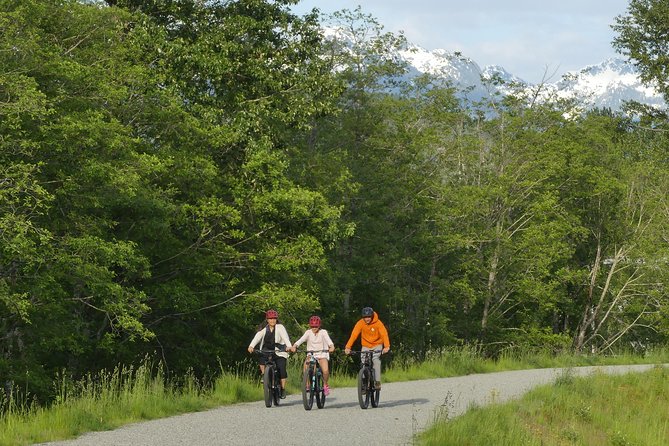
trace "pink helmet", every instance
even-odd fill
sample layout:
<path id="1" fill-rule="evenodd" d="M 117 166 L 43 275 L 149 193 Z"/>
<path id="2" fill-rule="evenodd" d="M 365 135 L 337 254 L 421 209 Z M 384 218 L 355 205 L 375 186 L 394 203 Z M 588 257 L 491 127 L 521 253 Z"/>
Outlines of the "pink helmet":
<path id="1" fill-rule="evenodd" d="M 267 311 L 266 312 L 266 319 L 277 319 L 278 317 L 278 312 L 275 310 L 271 309 Z"/>
<path id="2" fill-rule="evenodd" d="M 317 327 L 317 328 L 321 326 L 321 318 L 318 316 L 311 316 L 309 320 L 309 326 L 313 328 L 313 327 Z"/>

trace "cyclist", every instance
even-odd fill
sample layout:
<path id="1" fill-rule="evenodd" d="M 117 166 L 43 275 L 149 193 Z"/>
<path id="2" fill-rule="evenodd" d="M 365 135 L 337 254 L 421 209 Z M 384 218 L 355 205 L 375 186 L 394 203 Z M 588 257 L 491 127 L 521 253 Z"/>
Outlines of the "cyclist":
<path id="1" fill-rule="evenodd" d="M 274 351 L 274 359 L 281 378 L 281 399 L 286 397 L 285 387 L 287 379 L 287 375 L 286 362 L 289 355 L 286 351 L 292 346 L 287 332 L 285 328 L 278 320 L 278 311 L 271 309 L 265 313 L 265 320 L 261 325 L 259 330 L 255 335 L 248 347 L 249 353 L 253 353 L 256 346 L 260 345 L 259 349 L 265 351 Z M 265 363 L 267 358 L 262 354 L 259 358 L 259 364 L 261 375 L 264 376 Z"/>
<path id="2" fill-rule="evenodd" d="M 290 351 L 295 352 L 298 346 L 307 341 L 307 351 L 312 351 L 314 356 L 319 362 L 323 374 L 324 388 L 324 394 L 329 396 L 330 390 L 328 383 L 329 377 L 329 366 L 328 368 L 329 353 L 333 352 L 335 347 L 328 333 L 325 329 L 321 329 L 321 318 L 315 315 L 310 317 L 309 322 L 309 329 L 305 332 L 301 338 L 296 341 Z M 306 371 L 309 359 L 308 357 L 304 365 L 304 370 Z"/>
<path id="3" fill-rule="evenodd" d="M 386 328 L 379 318 L 377 313 L 370 307 L 364 307 L 361 312 L 362 318 L 357 322 L 345 347 L 345 354 L 350 354 L 352 345 L 361 334 L 361 339 L 362 351 L 368 351 L 373 350 L 373 365 L 376 377 L 375 386 L 379 390 L 381 386 L 381 353 L 387 353 L 390 349 L 390 344 L 388 332 Z"/>

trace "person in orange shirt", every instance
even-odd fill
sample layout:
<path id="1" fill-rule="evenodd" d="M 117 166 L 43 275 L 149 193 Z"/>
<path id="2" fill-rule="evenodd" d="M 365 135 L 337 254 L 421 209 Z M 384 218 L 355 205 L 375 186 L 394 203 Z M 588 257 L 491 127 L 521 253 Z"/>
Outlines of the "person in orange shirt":
<path id="1" fill-rule="evenodd" d="M 345 354 L 350 354 L 352 345 L 361 334 L 362 351 L 366 351 L 373 350 L 373 365 L 376 377 L 375 387 L 380 390 L 381 384 L 381 361 L 380 357 L 382 353 L 387 353 L 390 349 L 390 343 L 388 333 L 386 328 L 379 318 L 377 313 L 370 307 L 366 307 L 362 309 L 362 318 L 357 322 L 345 347 Z"/>

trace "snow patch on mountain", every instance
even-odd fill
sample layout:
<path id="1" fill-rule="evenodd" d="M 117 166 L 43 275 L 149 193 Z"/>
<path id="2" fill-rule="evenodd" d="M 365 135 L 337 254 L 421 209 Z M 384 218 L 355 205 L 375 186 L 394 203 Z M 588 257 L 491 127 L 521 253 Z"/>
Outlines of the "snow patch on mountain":
<path id="1" fill-rule="evenodd" d="M 621 110 L 625 101 L 634 101 L 660 108 L 666 108 L 666 104 L 661 95 L 651 86 L 642 84 L 635 67 L 623 59 L 615 58 L 608 59 L 599 64 L 589 65 L 577 71 L 568 72 L 555 82 L 545 81 L 540 84 L 531 84 L 507 71 L 503 67 L 496 65 L 480 67 L 476 62 L 459 52 L 452 52 L 444 49 L 428 50 L 409 43 L 392 56 L 407 64 L 407 70 L 403 78 L 408 81 L 423 74 L 429 74 L 456 88 L 459 96 L 470 101 L 477 101 L 495 96 L 520 93 L 534 98 L 538 90 L 537 99 L 558 98 L 575 100 L 583 109 L 600 108 L 609 108 L 615 111 Z M 325 39 L 335 40 L 341 44 L 341 49 L 353 53 L 357 52 L 355 35 L 349 30 L 341 28 L 323 28 Z"/>
<path id="2" fill-rule="evenodd" d="M 658 107 L 664 107 L 665 103 L 662 97 L 652 86 L 644 85 L 641 81 L 633 65 L 627 63 L 621 59 L 612 58 L 596 65 L 590 65 L 578 71 L 566 73 L 561 80 L 550 86 L 559 97 L 581 99 L 585 104 L 600 107 L 607 107 L 618 111 L 625 101 L 633 100 L 642 103 Z"/>
<path id="3" fill-rule="evenodd" d="M 642 84 L 634 66 L 621 59 L 612 58 L 595 65 L 589 65 L 580 70 L 566 73 L 558 82 L 545 82 L 541 87 L 541 97 L 556 96 L 560 98 L 575 99 L 586 108 L 610 108 L 614 110 L 620 110 L 624 102 L 632 100 L 657 107 L 667 107 L 662 97 L 653 87 Z M 429 51 L 414 44 L 399 52 L 400 57 L 407 62 L 409 69 L 407 74 L 408 78 L 424 73 L 440 77 L 451 83 L 460 90 L 467 91 L 467 97 L 476 100 L 496 94 L 509 94 L 523 84 L 528 91 L 537 89 L 538 85 L 530 84 L 508 72 L 502 66 L 492 65 L 481 68 L 477 63 L 458 52 L 451 52 L 441 49 Z"/>

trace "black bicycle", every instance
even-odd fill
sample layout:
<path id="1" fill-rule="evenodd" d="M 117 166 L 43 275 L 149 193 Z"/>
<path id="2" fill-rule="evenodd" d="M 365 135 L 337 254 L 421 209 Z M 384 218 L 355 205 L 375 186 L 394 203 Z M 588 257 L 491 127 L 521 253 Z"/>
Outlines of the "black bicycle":
<path id="1" fill-rule="evenodd" d="M 266 407 L 272 407 L 272 403 L 277 406 L 280 404 L 281 390 L 281 380 L 279 370 L 274 359 L 274 350 L 254 350 L 257 354 L 262 355 L 266 358 L 263 379 L 264 400 Z"/>
<path id="2" fill-rule="evenodd" d="M 362 409 L 367 409 L 371 401 L 372 408 L 377 408 L 380 400 L 380 389 L 375 386 L 376 378 L 372 360 L 373 354 L 379 352 L 372 350 L 367 351 L 355 351 L 351 353 L 361 354 L 361 368 L 358 374 L 358 378 L 357 389 L 359 404 Z"/>
<path id="3" fill-rule="evenodd" d="M 320 410 L 324 407 L 326 397 L 324 389 L 324 379 L 322 370 L 319 361 L 314 357 L 314 353 L 321 352 L 328 352 L 328 350 L 324 350 L 320 351 L 306 351 L 307 355 L 306 368 L 303 374 L 302 391 L 303 403 L 305 410 L 312 410 L 314 400 L 315 398 L 317 406 Z"/>

